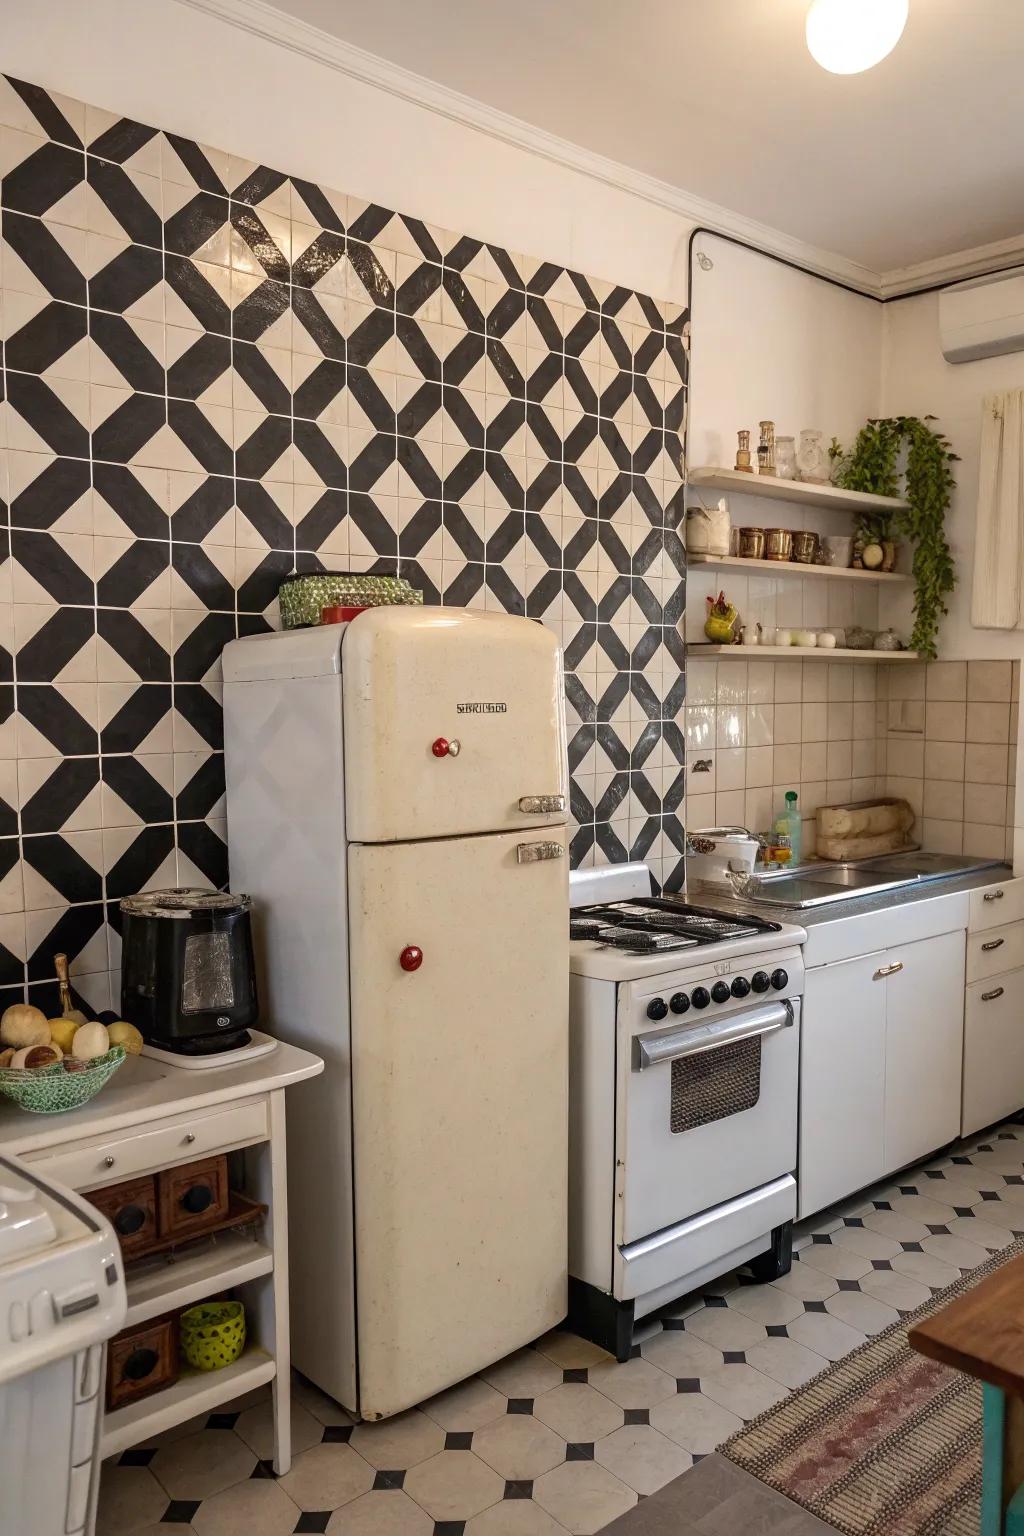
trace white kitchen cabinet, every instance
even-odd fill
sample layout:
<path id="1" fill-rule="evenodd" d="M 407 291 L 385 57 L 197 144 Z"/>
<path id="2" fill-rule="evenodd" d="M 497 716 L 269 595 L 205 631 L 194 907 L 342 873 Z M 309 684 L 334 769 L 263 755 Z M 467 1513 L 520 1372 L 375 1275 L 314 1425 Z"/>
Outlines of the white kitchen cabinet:
<path id="1" fill-rule="evenodd" d="M 804 1218 L 955 1138 L 959 1129 L 965 952 L 964 931 L 960 929 L 810 970 L 806 974 L 802 1029 L 799 1183 L 799 1217 Z"/>
<path id="2" fill-rule="evenodd" d="M 965 935 L 960 931 L 887 949 L 876 986 L 885 992 L 885 1049 L 884 1172 L 895 1170 L 949 1142 L 959 1134 L 965 959 Z"/>
<path id="3" fill-rule="evenodd" d="M 813 969 L 806 973 L 802 1020 L 799 1174 L 799 1216 L 804 1217 L 882 1176 L 884 1167 L 885 1044 L 885 986 L 872 982 L 873 974 L 886 960 L 885 950 L 874 954 Z"/>
<path id="4" fill-rule="evenodd" d="M 1015 969 L 1004 974 L 971 983 L 966 990 L 963 1072 L 962 1135 L 967 1135 L 1018 1112 L 1024 1104 L 1024 969 Z"/>

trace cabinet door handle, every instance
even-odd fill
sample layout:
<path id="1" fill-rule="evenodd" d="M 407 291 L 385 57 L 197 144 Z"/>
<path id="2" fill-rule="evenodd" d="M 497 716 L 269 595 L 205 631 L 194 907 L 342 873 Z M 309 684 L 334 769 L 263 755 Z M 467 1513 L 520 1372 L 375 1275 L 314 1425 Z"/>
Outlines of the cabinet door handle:
<path id="1" fill-rule="evenodd" d="M 903 962 L 895 962 L 882 967 L 874 973 L 873 980 L 883 979 L 903 970 Z"/>
<path id="2" fill-rule="evenodd" d="M 992 892 L 984 893 L 983 898 L 984 902 L 991 902 L 1003 898 L 1005 893 L 1002 889 L 998 889 Z"/>
<path id="3" fill-rule="evenodd" d="M 565 812 L 566 806 L 566 799 L 564 795 L 557 794 L 533 795 L 520 797 L 518 804 L 519 811 L 526 814 L 544 814 Z"/>
<path id="4" fill-rule="evenodd" d="M 1000 986 L 992 990 L 981 994 L 982 1001 L 988 1001 L 993 1000 L 1003 995 L 1004 991 L 1004 987 Z"/>
<path id="5" fill-rule="evenodd" d="M 985 952 L 996 950 L 1004 944 L 1005 938 L 999 938 L 994 940 L 983 943 L 981 947 Z"/>

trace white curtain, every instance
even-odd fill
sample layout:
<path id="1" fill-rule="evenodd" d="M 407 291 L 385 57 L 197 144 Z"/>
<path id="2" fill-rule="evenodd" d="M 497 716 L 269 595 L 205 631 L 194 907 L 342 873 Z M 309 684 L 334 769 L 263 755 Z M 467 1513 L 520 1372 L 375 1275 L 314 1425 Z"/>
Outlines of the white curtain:
<path id="1" fill-rule="evenodd" d="M 989 629 L 1012 629 L 1024 627 L 1024 397 L 1024 388 L 984 396 L 982 411 L 980 462 L 971 617 L 973 627 Z"/>

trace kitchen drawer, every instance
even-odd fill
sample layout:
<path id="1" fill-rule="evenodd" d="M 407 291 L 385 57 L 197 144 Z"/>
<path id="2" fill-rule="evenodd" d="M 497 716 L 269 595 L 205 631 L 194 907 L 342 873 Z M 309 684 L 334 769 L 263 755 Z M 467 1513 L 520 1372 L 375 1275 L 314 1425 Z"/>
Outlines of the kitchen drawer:
<path id="1" fill-rule="evenodd" d="M 967 958 L 966 981 L 970 983 L 1024 966 L 1024 920 L 976 932 L 969 932 L 967 938 Z"/>
<path id="2" fill-rule="evenodd" d="M 114 1228 L 123 1256 L 127 1259 L 143 1255 L 158 1238 L 156 1181 L 151 1175 L 92 1191 L 89 1202 L 106 1216 Z"/>
<path id="3" fill-rule="evenodd" d="M 968 925 L 969 932 L 981 931 L 1011 923 L 1024 917 L 1024 879 L 1010 878 L 1004 881 L 995 882 L 990 886 L 970 892 L 970 913 Z"/>
<path id="4" fill-rule="evenodd" d="M 966 989 L 962 1113 L 961 1133 L 967 1135 L 1016 1113 L 1024 1106 L 1024 969 L 1018 969 L 990 979 L 972 983 Z"/>
<path id="5" fill-rule="evenodd" d="M 228 1214 L 229 1197 L 227 1159 L 223 1154 L 202 1161 L 161 1171 L 157 1176 L 160 1234 L 163 1239 L 193 1237 L 221 1223 Z"/>
<path id="6" fill-rule="evenodd" d="M 267 1139 L 268 1131 L 266 1101 L 258 1099 L 195 1115 L 161 1121 L 146 1129 L 133 1128 L 120 1135 L 101 1137 L 30 1160 L 39 1163 L 41 1172 L 80 1191 L 110 1183 L 112 1178 L 129 1177 Z"/>

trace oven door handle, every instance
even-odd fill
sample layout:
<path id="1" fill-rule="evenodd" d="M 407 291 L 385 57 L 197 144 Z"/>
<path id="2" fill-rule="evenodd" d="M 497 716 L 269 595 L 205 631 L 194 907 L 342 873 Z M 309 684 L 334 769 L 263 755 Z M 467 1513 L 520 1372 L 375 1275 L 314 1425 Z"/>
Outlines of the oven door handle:
<path id="1" fill-rule="evenodd" d="M 633 1071 L 641 1071 L 684 1057 L 718 1049 L 725 1045 L 775 1033 L 794 1024 L 795 1018 L 792 1003 L 787 999 L 711 1024 L 672 1030 L 633 1037 Z"/>

